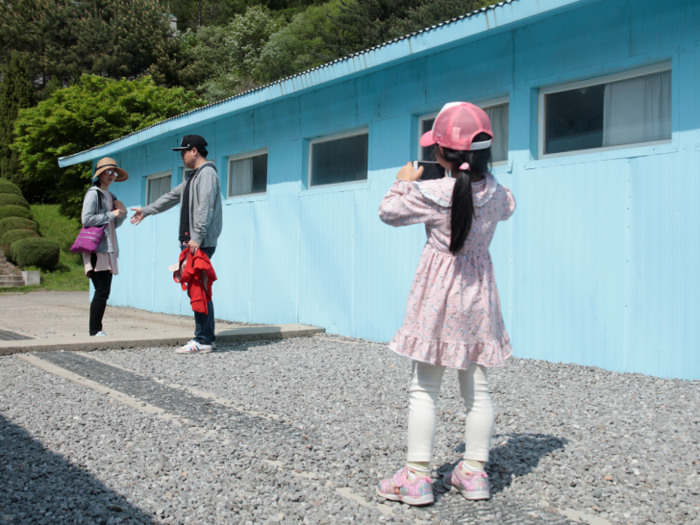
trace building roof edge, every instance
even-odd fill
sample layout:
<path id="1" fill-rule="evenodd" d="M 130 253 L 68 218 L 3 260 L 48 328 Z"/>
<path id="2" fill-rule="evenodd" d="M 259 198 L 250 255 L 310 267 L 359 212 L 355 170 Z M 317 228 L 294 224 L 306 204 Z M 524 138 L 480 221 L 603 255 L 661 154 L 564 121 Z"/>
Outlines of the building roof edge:
<path id="1" fill-rule="evenodd" d="M 299 73 L 163 120 L 148 127 L 95 147 L 57 159 L 60 167 L 66 167 L 116 153 L 134 145 L 164 134 L 202 123 L 217 117 L 313 88 L 317 88 L 334 81 L 414 55 L 421 54 L 445 45 L 569 5 L 578 3 L 582 0 L 541 0 L 531 3 L 524 0 L 505 0 L 476 10 L 443 22 L 332 61 Z M 472 26 L 465 32 L 462 25 L 470 22 Z"/>

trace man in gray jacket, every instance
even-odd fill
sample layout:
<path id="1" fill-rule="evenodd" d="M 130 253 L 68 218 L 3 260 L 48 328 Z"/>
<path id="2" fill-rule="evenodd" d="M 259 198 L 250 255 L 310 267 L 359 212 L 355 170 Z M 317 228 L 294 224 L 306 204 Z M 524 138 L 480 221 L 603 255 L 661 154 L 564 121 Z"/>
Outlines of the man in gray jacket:
<path id="1" fill-rule="evenodd" d="M 131 208 L 135 213 L 131 219 L 131 224 L 138 225 L 146 216 L 160 213 L 180 204 L 179 238 L 181 250 L 188 248 L 193 256 L 200 249 L 211 259 L 214 253 L 219 235 L 222 229 L 222 209 L 219 177 L 214 163 L 207 161 L 207 143 L 202 136 L 195 135 L 187 135 L 181 140 L 181 145 L 173 150 L 180 151 L 185 167 L 192 170 L 183 183 L 159 198 L 153 204 L 140 208 Z M 215 343 L 215 320 L 213 302 L 208 302 L 208 314 L 195 312 L 195 338 L 182 347 L 177 349 L 177 353 L 209 353 Z"/>

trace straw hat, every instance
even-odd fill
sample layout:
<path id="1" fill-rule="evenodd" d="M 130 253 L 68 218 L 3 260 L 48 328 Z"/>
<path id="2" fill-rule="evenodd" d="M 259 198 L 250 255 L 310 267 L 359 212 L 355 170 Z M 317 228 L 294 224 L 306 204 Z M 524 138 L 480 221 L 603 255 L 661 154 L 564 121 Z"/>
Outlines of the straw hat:
<path id="1" fill-rule="evenodd" d="M 96 167 L 95 172 L 92 178 L 93 181 L 104 171 L 108 169 L 112 169 L 118 172 L 118 175 L 114 181 L 119 182 L 126 181 L 129 177 L 128 173 L 124 170 L 118 167 L 117 163 L 114 159 L 105 157 L 99 160 Z"/>

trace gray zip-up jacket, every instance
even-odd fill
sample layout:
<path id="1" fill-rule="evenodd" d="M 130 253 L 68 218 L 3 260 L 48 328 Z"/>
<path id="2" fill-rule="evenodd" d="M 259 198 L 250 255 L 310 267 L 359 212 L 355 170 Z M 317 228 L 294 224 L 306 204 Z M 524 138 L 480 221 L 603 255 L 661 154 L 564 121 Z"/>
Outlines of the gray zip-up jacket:
<path id="1" fill-rule="evenodd" d="M 207 162 L 197 170 L 190 173 L 188 178 L 196 175 L 190 187 L 189 196 L 189 210 L 190 238 L 204 247 L 216 247 L 218 238 L 222 230 L 222 208 L 219 179 L 215 165 L 211 162 Z M 187 181 L 183 181 L 180 185 L 162 196 L 153 203 L 141 209 L 144 216 L 153 215 L 163 212 L 181 203 Z"/>
<path id="2" fill-rule="evenodd" d="M 126 214 L 116 217 L 113 211 L 107 210 L 106 205 L 106 199 L 99 195 L 100 190 L 95 186 L 91 186 L 87 191 L 84 200 L 81 219 L 83 227 L 94 227 L 107 224 L 113 220 L 115 228 L 120 227 L 126 218 Z M 106 228 L 104 239 L 98 244 L 97 253 L 103 253 L 114 252 L 119 256 L 119 248 L 115 229 L 115 238 L 112 240 Z M 112 198 L 116 201 L 116 197 L 112 193 Z"/>

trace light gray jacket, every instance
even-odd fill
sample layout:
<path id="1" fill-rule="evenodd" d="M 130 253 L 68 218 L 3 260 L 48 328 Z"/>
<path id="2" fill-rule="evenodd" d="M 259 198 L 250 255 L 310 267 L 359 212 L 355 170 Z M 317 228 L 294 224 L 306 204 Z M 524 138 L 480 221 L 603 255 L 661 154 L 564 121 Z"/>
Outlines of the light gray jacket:
<path id="1" fill-rule="evenodd" d="M 201 247 L 216 247 L 218 238 L 222 230 L 222 208 L 219 178 L 214 163 L 208 161 L 197 170 L 191 172 L 188 178 L 196 175 L 190 186 L 189 197 L 189 210 L 190 238 L 196 242 L 200 243 Z M 163 212 L 181 203 L 187 181 L 183 181 L 180 185 L 162 196 L 153 203 L 141 209 L 144 216 L 153 215 Z"/>
<path id="2" fill-rule="evenodd" d="M 81 219 L 83 227 L 94 227 L 107 224 L 113 220 L 115 228 L 120 227 L 126 218 L 125 214 L 117 218 L 113 211 L 107 210 L 106 205 L 106 197 L 98 195 L 100 190 L 95 186 L 91 186 L 87 191 L 84 200 Z M 119 256 L 119 249 L 115 231 L 115 238 L 112 240 L 106 228 L 104 237 L 97 249 L 97 253 L 103 253 L 114 252 Z M 113 200 L 117 198 L 112 194 Z"/>

